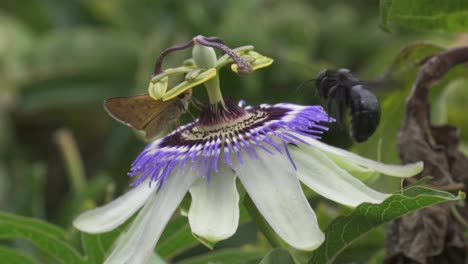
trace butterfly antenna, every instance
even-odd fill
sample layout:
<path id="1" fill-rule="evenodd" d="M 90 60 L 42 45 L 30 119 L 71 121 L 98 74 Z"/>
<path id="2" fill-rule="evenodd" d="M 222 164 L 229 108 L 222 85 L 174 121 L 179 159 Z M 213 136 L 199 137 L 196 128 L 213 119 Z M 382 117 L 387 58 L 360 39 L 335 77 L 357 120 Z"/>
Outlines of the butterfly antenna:
<path id="1" fill-rule="evenodd" d="M 304 81 L 295 89 L 295 93 L 298 93 L 301 88 L 306 84 L 310 82 L 317 80 L 315 79 L 312 79 Z"/>

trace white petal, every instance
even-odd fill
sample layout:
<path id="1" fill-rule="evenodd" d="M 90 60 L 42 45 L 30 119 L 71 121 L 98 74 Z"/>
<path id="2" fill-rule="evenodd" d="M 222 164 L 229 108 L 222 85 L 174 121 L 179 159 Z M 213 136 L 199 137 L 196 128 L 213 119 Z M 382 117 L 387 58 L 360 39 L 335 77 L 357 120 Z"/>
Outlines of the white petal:
<path id="1" fill-rule="evenodd" d="M 368 187 L 363 183 L 338 166 L 324 154 L 313 147 L 301 144 L 300 147 L 290 147 L 291 155 L 297 166 L 299 179 L 310 188 L 321 195 L 327 198 L 342 204 L 354 207 L 364 202 L 379 203 L 391 195 L 378 192 Z"/>
<path id="2" fill-rule="evenodd" d="M 166 226 L 172 215 L 179 205 L 184 196 L 196 178 L 190 170 L 186 170 L 183 174 L 179 169 L 175 169 L 178 173 L 172 173 L 168 178 L 159 191 L 153 193 L 149 200 L 138 214 L 128 230 L 119 237 L 113 250 L 104 263 L 136 263 L 134 264 L 145 263 L 151 257 L 157 242 L 162 232 Z"/>
<path id="3" fill-rule="evenodd" d="M 318 247 L 324 240 L 324 234 L 320 229 L 317 222 L 316 216 L 310 206 L 302 190 L 295 171 L 287 157 L 278 153 L 272 155 L 259 150 L 259 160 L 252 160 L 247 156 L 244 155 L 244 165 L 234 163 L 234 168 L 237 174 L 251 198 L 268 223 L 279 236 L 290 245 L 298 249 L 305 250 L 312 250 Z"/>
<path id="4" fill-rule="evenodd" d="M 138 210 L 142 207 L 152 193 L 153 193 L 157 190 L 152 185 L 151 189 L 148 184 L 148 179 L 136 187 L 109 203 L 101 207 L 85 212 L 76 218 L 73 223 L 73 226 L 79 230 L 89 233 L 103 233 L 111 230 L 122 224 Z"/>
<path id="5" fill-rule="evenodd" d="M 236 188 L 236 178 L 232 169 L 223 164 L 219 169 L 219 173 L 212 173 L 209 183 L 206 178 L 200 178 L 190 189 L 192 200 L 188 216 L 192 232 L 206 240 L 212 243 L 225 239 L 233 235 L 237 229 L 239 218 L 239 195 Z"/>
<path id="6" fill-rule="evenodd" d="M 328 155 L 332 155 L 336 157 L 336 158 L 347 159 L 351 162 L 369 168 L 387 175 L 404 178 L 406 177 L 410 177 L 415 175 L 423 170 L 423 162 L 418 162 L 410 164 L 402 165 L 389 165 L 374 161 L 360 156 L 342 149 L 331 146 L 312 138 L 295 134 L 299 137 L 311 145 L 323 151 Z"/>

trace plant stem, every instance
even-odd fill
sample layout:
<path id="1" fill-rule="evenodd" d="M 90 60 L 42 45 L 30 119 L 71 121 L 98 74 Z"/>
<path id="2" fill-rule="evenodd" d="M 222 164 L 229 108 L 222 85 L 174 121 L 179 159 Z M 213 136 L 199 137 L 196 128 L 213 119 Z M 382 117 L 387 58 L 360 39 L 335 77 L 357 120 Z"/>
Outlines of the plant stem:
<path id="1" fill-rule="evenodd" d="M 60 149 L 66 166 L 72 187 L 75 192 L 81 192 L 86 185 L 86 179 L 83 164 L 80 156 L 79 151 L 73 136 L 71 132 L 67 129 L 60 129 L 55 133 L 54 138 Z"/>
<path id="2" fill-rule="evenodd" d="M 205 46 L 195 43 L 192 53 L 193 54 L 193 58 L 197 67 L 205 69 L 215 68 L 217 60 L 215 52 L 213 48 Z M 224 106 L 224 101 L 222 95 L 220 87 L 219 77 L 217 76 L 209 80 L 204 83 L 205 87 L 206 87 L 209 98 L 210 104 L 216 105 L 220 102 Z"/>

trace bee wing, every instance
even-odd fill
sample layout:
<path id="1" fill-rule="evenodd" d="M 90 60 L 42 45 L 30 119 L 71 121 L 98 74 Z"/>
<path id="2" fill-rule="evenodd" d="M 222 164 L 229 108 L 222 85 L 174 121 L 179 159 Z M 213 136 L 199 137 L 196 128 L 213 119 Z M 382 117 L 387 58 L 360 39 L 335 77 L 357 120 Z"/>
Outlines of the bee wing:
<path id="1" fill-rule="evenodd" d="M 175 103 L 175 99 L 166 101 L 159 100 L 155 100 L 148 95 L 138 95 L 140 96 L 119 97 L 115 97 L 104 100 L 104 107 L 111 117 L 122 123 L 139 130 L 146 130 L 147 126 L 169 107 Z"/>

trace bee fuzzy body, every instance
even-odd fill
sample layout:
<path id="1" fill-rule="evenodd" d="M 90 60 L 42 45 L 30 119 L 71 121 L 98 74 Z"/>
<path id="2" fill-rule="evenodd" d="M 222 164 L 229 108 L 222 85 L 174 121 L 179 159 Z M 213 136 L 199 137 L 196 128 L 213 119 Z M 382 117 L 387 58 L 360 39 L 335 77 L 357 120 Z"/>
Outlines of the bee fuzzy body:
<path id="1" fill-rule="evenodd" d="M 327 113 L 331 111 L 332 102 L 334 101 L 337 106 L 337 122 L 342 125 L 347 108 L 350 108 L 351 122 L 351 136 L 353 140 L 360 143 L 366 141 L 376 130 L 380 121 L 380 115 L 381 111 L 379 102 L 376 96 L 366 88 L 362 82 L 347 69 L 341 69 L 335 70 L 331 69 L 327 69 L 320 72 L 316 79 L 317 94 L 321 97 L 327 100 Z"/>

